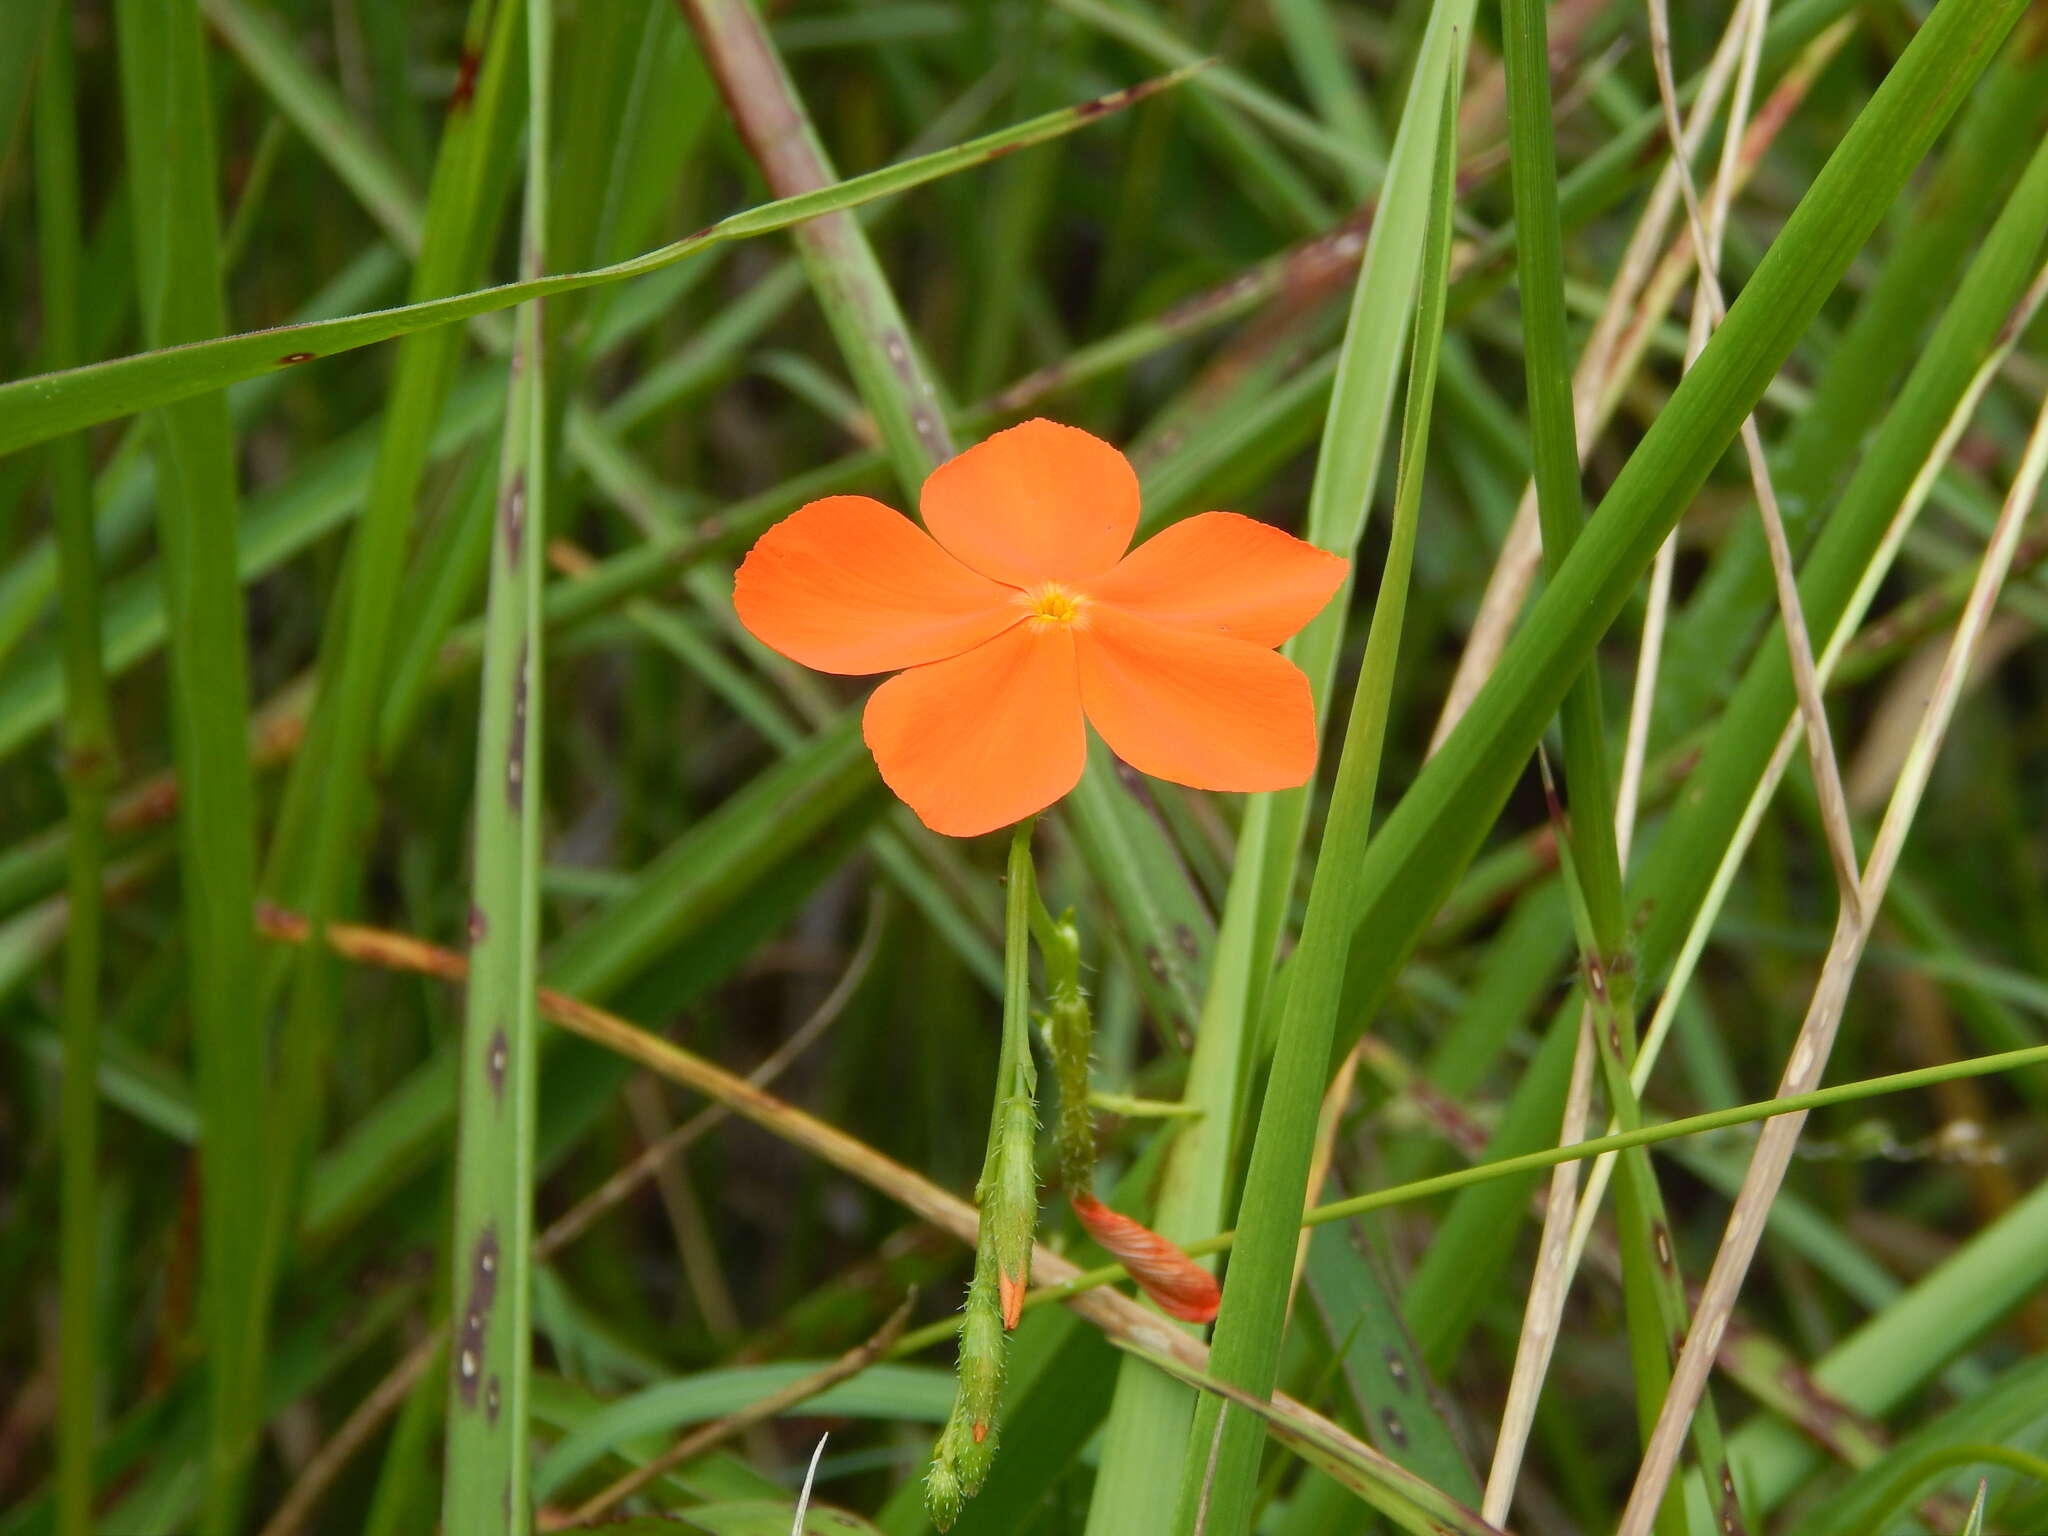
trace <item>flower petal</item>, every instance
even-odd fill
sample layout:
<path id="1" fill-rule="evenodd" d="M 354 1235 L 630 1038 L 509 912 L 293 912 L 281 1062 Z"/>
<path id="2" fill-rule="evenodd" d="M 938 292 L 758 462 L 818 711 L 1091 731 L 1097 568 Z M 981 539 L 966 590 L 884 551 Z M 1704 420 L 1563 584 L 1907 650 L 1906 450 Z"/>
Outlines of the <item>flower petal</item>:
<path id="1" fill-rule="evenodd" d="M 1175 523 L 1131 552 L 1112 571 L 1088 584 L 1089 595 L 1158 622 L 1210 631 L 1267 647 L 1277 646 L 1308 623 L 1344 581 L 1350 562 L 1260 521 L 1228 512 L 1208 512 Z"/>
<path id="2" fill-rule="evenodd" d="M 834 496 L 807 504 L 761 536 L 735 575 L 734 603 L 740 619 L 761 642 L 807 667 L 833 673 L 871 673 L 918 665 L 957 655 L 1019 621 L 1025 611 L 1015 591 L 963 566 L 907 518 L 875 500 L 858 496 Z"/>
<path id="3" fill-rule="evenodd" d="M 1075 787 L 1085 763 L 1085 740 L 1070 627 L 1033 620 L 1020 623 L 964 654 L 904 672 L 881 685 L 867 703 L 863 731 L 885 782 L 931 830 L 953 836 L 972 836 L 1008 825 L 1045 808 Z"/>
<path id="4" fill-rule="evenodd" d="M 1079 429 L 1036 418 L 991 436 L 935 470 L 922 487 L 920 509 L 926 526 L 939 543 L 966 565 L 996 580 L 1024 587 L 1046 580 L 1078 580 L 1104 573 L 1125 553 L 1136 527 L 1141 499 L 1135 471 L 1113 446 Z"/>
<path id="5" fill-rule="evenodd" d="M 1117 756 L 1145 774 L 1198 788 L 1242 792 L 1274 790 L 1302 785 L 1314 771 L 1317 743 L 1309 684 L 1299 668 L 1276 652 L 1239 640 L 1158 623 L 1098 602 L 1090 605 L 1076 644 L 1081 696 L 1087 717 Z"/>

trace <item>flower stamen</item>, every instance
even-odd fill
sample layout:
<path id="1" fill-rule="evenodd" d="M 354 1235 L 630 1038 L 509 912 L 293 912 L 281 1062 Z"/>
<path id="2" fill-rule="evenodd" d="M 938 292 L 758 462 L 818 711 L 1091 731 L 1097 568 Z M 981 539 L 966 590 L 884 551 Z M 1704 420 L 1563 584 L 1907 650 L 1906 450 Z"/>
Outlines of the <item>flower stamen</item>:
<path id="1" fill-rule="evenodd" d="M 1072 626 L 1080 619 L 1085 599 L 1056 583 L 1047 583 L 1024 594 L 1030 608 L 1032 621 L 1037 622 Z"/>

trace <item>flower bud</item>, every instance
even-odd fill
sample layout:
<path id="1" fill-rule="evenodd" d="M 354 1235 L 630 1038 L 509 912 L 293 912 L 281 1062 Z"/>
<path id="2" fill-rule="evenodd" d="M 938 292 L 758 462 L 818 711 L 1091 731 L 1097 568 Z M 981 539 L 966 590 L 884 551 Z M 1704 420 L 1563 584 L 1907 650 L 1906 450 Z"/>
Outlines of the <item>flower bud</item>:
<path id="1" fill-rule="evenodd" d="M 1028 1093 L 1013 1093 L 998 1106 L 996 1132 L 981 1193 L 982 1241 L 992 1250 L 1003 1327 L 1016 1327 L 1028 1286 L 1037 1212 L 1037 1184 L 1035 1167 L 1036 1109 Z"/>
<path id="2" fill-rule="evenodd" d="M 925 1486 L 925 1504 L 934 1525 L 943 1532 L 956 1519 L 965 1500 L 979 1493 L 995 1454 L 1006 1341 L 989 1252 L 985 1250 L 977 1258 L 975 1277 L 970 1285 L 959 1337 L 955 1396 L 947 1421 L 937 1441 Z"/>

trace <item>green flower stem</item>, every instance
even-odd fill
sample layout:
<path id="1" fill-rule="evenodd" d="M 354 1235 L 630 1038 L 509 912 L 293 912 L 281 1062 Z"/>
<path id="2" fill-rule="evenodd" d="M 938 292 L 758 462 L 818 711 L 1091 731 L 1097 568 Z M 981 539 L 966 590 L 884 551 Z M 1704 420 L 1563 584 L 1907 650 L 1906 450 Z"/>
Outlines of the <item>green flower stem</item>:
<path id="1" fill-rule="evenodd" d="M 985 1481 L 998 1439 L 1001 1388 L 1007 1343 L 1005 1305 L 1022 1306 L 1034 1241 L 1036 1212 L 1034 1067 L 1029 1044 L 1029 950 L 1035 909 L 1039 909 L 1031 847 L 1035 818 L 1028 818 L 1014 828 L 1007 865 L 1003 1021 L 990 1132 L 977 1198 L 981 1213 L 974 1273 L 958 1335 L 957 1380 L 953 1405 L 936 1444 L 925 1487 L 926 1508 L 936 1526 L 946 1530 Z"/>

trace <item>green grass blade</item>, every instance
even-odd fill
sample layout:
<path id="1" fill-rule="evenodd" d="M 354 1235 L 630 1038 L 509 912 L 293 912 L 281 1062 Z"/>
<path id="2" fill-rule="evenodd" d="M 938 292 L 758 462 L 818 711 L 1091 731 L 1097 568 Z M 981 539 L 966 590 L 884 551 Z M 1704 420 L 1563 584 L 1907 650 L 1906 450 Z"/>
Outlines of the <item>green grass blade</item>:
<path id="1" fill-rule="evenodd" d="M 350 190 L 400 242 L 409 255 L 420 251 L 423 239 L 417 196 L 393 163 L 367 146 L 348 107 L 326 79 L 308 66 L 271 13 L 245 0 L 201 0 L 207 19 L 237 56 L 261 80 L 269 96 L 305 138 L 329 154 Z M 473 29 L 464 41 L 466 47 L 477 47 L 480 42 Z M 450 118 L 459 125 L 464 115 L 458 103 Z"/>
<path id="2" fill-rule="evenodd" d="M 63 1072 L 61 1177 L 59 1395 L 56 1436 L 59 1529 L 63 1536 L 86 1536 L 92 1530 L 95 1456 L 101 1388 L 99 1347 L 99 1078 L 102 972 L 102 893 L 106 806 L 119 766 L 100 647 L 100 574 L 86 442 L 72 435 L 49 445 L 50 480 L 62 592 L 64 691 L 62 758 L 70 833 L 63 997 Z M 33 129 L 45 366 L 57 370 L 78 360 L 81 246 L 74 55 L 68 15 L 62 26 L 45 27 Z M 21 68 L 34 49 L 17 48 Z M 0 98 L 0 124 L 9 119 Z"/>
<path id="3" fill-rule="evenodd" d="M 363 852 L 375 722 L 389 686 L 387 657 L 421 487 L 464 335 L 458 328 L 443 327 L 402 338 L 362 513 L 353 528 L 337 611 L 324 630 L 313 711 L 286 781 L 263 882 L 269 898 L 306 917 L 316 932 L 351 904 Z M 513 121 L 521 8 L 478 5 L 463 44 L 482 56 L 475 89 L 449 113 L 410 292 L 419 300 L 461 289 L 478 280 L 495 223 L 494 169 L 512 157 L 506 129 Z M 340 967 L 326 944 L 267 956 L 264 980 L 274 990 L 285 965 L 292 967 L 280 1058 L 278 1187 L 271 1240 L 282 1243 L 296 1226 L 300 1179 L 323 1122 L 332 1038 L 340 1015 Z M 284 93 L 300 100 L 301 72 L 287 72 Z M 290 54 L 274 37 L 260 56 L 273 62 Z M 346 143 L 351 136 L 311 123 L 330 142 Z"/>
<path id="4" fill-rule="evenodd" d="M 1295 862 L 1306 815 L 1305 791 L 1255 797 L 1249 802 L 1184 1096 L 1203 1116 L 1177 1139 L 1162 1184 L 1155 1224 L 1177 1238 L 1198 1238 L 1220 1226 L 1237 1176 L 1237 1143 L 1245 1076 L 1256 1055 L 1262 986 L 1293 887 Z M 1348 554 L 1357 549 L 1373 487 L 1419 263 L 1437 118 L 1420 108 L 1408 115 L 1367 244 L 1327 417 L 1306 532 L 1311 541 Z M 1156 1484 L 1183 1451 L 1188 1397 L 1158 1373 L 1134 1367 L 1123 1369 L 1091 1518 L 1091 1532 L 1116 1532 L 1150 1512 Z M 1148 515 L 1156 517 L 1207 486 L 1214 462 L 1248 444 L 1291 452 L 1329 389 L 1329 373 L 1320 365 L 1281 373 L 1262 388 L 1249 386 L 1160 470 L 1147 473 Z M 1339 599 L 1288 647 L 1311 677 L 1319 704 L 1326 704 L 1347 601 Z M 1449 17 L 1433 19 L 1428 49 L 1439 81 L 1448 79 Z"/>
<path id="5" fill-rule="evenodd" d="M 0 385 L 0 455 L 84 426 L 222 388 L 228 384 L 526 302 L 654 273 L 723 243 L 776 232 L 932 181 L 1072 131 L 1178 83 L 1192 71 L 1180 71 L 908 161 L 726 217 L 697 234 L 631 259 L 584 272 L 526 279 L 462 295 L 349 317 L 195 340 L 177 347 Z"/>
<path id="6" fill-rule="evenodd" d="M 1275 1384 L 1294 1272 L 1298 1212 L 1304 1203 L 1327 1065 L 1343 992 L 1345 963 L 1361 895 L 1352 875 L 1367 848 L 1404 621 L 1443 325 L 1455 190 L 1456 74 L 1451 72 L 1437 101 L 1439 116 L 1390 542 L 1349 719 L 1293 974 L 1286 992 L 1239 1209 L 1239 1236 L 1227 1274 L 1210 1357 L 1213 1375 L 1262 1400 Z M 1206 1536 L 1238 1536 L 1252 1527 L 1261 1431 L 1257 1418 L 1229 1414 L 1215 1397 L 1205 1397 L 1196 1408 L 1180 1490 L 1177 1530 Z"/>
<path id="7" fill-rule="evenodd" d="M 470 959 L 462 1038 L 461 1107 L 457 1130 L 451 1294 L 454 1308 L 443 1517 L 450 1536 L 528 1532 L 533 1518 L 528 1441 L 532 1230 L 537 1078 L 544 649 L 541 603 L 552 469 L 547 441 L 547 359 L 543 310 L 537 300 L 519 312 L 511 361 L 490 575 L 474 795 L 474 865 L 469 915 Z M 529 97 L 522 271 L 531 276 L 544 270 L 553 10 L 546 0 L 535 0 L 525 8 Z"/>
<path id="8" fill-rule="evenodd" d="M 1549 87 L 1549 56 L 1542 0 L 1503 0 L 1502 24 L 1507 86 L 1509 144 L 1533 479 L 1537 496 L 1546 575 L 1554 581 L 1579 534 L 1583 515 L 1563 288 L 1563 253 Z M 1572 683 L 1561 710 L 1572 842 L 1597 952 L 1588 958 L 1619 974 L 1626 971 L 1621 883 L 1598 671 L 1589 664 Z"/>
<path id="9" fill-rule="evenodd" d="M 1504 0 L 1502 16 L 1511 168 L 1533 467 L 1546 577 L 1555 580 L 1579 534 L 1583 515 L 1563 286 L 1563 253 L 1549 86 L 1550 54 L 1542 0 Z M 1584 915 L 1579 939 L 1590 1025 L 1613 1118 L 1621 1130 L 1642 1122 L 1630 1074 L 1636 1052 L 1635 969 L 1626 916 L 1598 666 L 1589 660 L 1567 692 L 1561 712 L 1569 812 L 1558 838 L 1566 881 Z M 1647 1152 L 1627 1157 L 1616 1190 L 1630 1349 L 1639 1416 L 1647 1428 L 1668 1390 L 1676 1338 L 1684 1333 L 1690 1313 L 1670 1234 L 1673 1230 Z M 1703 1401 L 1695 1422 L 1703 1461 L 1716 1485 L 1724 1483 L 1725 1457 L 1713 1405 Z M 1683 1501 L 1672 1499 L 1662 1529 L 1681 1534 L 1686 1530 Z M 1730 1534 L 1741 1527 L 1739 1506 L 1726 1510 Z"/>
<path id="10" fill-rule="evenodd" d="M 1457 83 L 1476 5 L 1470 0 L 1434 7 L 1417 53 L 1411 88 L 1354 293 L 1319 447 L 1305 534 L 1309 541 L 1348 557 L 1358 551 L 1377 484 L 1420 267 L 1439 128 L 1438 103 Z M 1261 1016 L 1265 978 L 1277 948 L 1295 883 L 1307 816 L 1306 789 L 1255 798 L 1241 840 L 1239 881 L 1255 878 L 1256 884 L 1226 906 L 1225 929 L 1232 925 L 1231 907 L 1245 906 L 1248 985 L 1242 1000 L 1219 1000 L 1251 1021 Z M 1323 610 L 1285 649 L 1310 678 L 1320 715 L 1326 719 L 1348 604 L 1340 599 Z"/>
<path id="11" fill-rule="evenodd" d="M 251 995 L 254 805 L 247 751 L 247 671 L 241 599 L 233 556 L 238 500 L 227 402 L 217 397 L 170 404 L 155 418 L 158 523 L 170 634 L 173 735 L 182 794 L 179 839 L 192 1014 L 204 1119 L 201 1304 L 211 1400 L 202 1530 L 222 1536 L 236 1526 L 261 1414 L 269 1282 L 261 1267 L 265 1201 L 262 1117 L 266 1068 L 264 1022 Z M 190 0 L 122 0 L 115 11 L 129 162 L 154 168 L 132 180 L 138 282 L 145 335 L 162 348 L 224 331 L 211 92 L 199 15 Z"/>
<path id="12" fill-rule="evenodd" d="M 1392 1459 L 1462 1502 L 1477 1508 L 1483 1490 L 1449 1420 L 1443 1396 L 1404 1325 L 1377 1255 L 1361 1250 L 1362 1237 L 1333 1222 L 1311 1235 L 1303 1278 L 1334 1354 L 1341 1357 L 1346 1387 L 1369 1439 Z"/>
<path id="13" fill-rule="evenodd" d="M 1258 1001 L 1294 881 L 1294 863 L 1306 812 L 1305 792 L 1252 797 L 1247 808 L 1183 1098 L 1202 1115 L 1176 1139 L 1162 1182 L 1155 1225 L 1178 1240 L 1200 1239 L 1222 1226 L 1238 1173 L 1239 1130 L 1246 1080 L 1258 1052 Z M 1346 554 L 1357 548 L 1377 471 L 1420 261 L 1439 118 L 1421 108 L 1407 115 L 1362 264 L 1328 411 L 1306 531 L 1311 541 Z M 1090 1526 L 1095 1536 L 1109 1536 L 1153 1507 L 1158 1483 L 1184 1455 L 1189 1396 L 1149 1369 L 1123 1369 Z M 1209 456 L 1238 432 L 1269 441 L 1277 436 L 1269 409 L 1312 410 L 1329 384 L 1312 366 L 1196 437 L 1172 463 L 1191 462 L 1205 481 Z M 1348 602 L 1348 588 L 1288 648 L 1310 677 L 1319 703 L 1326 703 Z M 1451 23 L 1433 21 L 1430 45 L 1439 89 L 1449 89 Z M 1163 472 L 1148 477 L 1147 499 L 1154 514 L 1182 498 Z"/>

